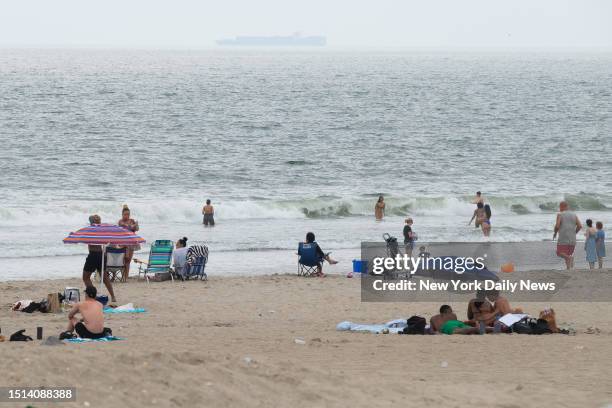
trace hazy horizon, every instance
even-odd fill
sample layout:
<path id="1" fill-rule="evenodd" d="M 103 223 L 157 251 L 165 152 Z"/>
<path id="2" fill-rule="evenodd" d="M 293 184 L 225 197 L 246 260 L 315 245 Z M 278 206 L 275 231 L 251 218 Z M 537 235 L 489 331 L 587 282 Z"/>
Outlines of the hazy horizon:
<path id="1" fill-rule="evenodd" d="M 407 49 L 526 49 L 577 50 L 581 49 L 612 50 L 612 26 L 608 22 L 612 9 L 612 3 L 604 0 L 570 1 L 543 0 L 536 2 L 527 0 L 503 1 L 473 0 L 467 1 L 439 0 L 426 3 L 387 1 L 377 2 L 339 0 L 331 4 L 322 0 L 300 1 L 263 0 L 256 3 L 242 0 L 224 2 L 181 0 L 175 2 L 135 0 L 128 3 L 110 0 L 102 4 L 68 0 L 53 1 L 32 0 L 25 2 L 3 4 L 0 16 L 0 48 L 40 48 L 205 49 L 216 48 L 215 40 L 240 35 L 288 35 L 298 31 L 306 35 L 325 35 L 330 49 L 382 48 Z"/>

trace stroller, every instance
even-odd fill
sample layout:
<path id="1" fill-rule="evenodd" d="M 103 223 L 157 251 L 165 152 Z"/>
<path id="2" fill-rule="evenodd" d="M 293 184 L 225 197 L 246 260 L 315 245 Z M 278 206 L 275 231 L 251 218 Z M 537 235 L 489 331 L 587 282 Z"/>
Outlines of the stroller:
<path id="1" fill-rule="evenodd" d="M 396 237 L 394 237 L 387 233 L 384 233 L 382 236 L 386 244 L 386 257 L 390 258 L 394 258 L 400 254 L 399 245 Z M 398 279 L 401 272 L 405 273 L 407 277 L 411 276 L 408 271 L 403 271 L 398 270 L 394 267 L 393 269 L 385 269 L 383 273 L 384 279 Z"/>

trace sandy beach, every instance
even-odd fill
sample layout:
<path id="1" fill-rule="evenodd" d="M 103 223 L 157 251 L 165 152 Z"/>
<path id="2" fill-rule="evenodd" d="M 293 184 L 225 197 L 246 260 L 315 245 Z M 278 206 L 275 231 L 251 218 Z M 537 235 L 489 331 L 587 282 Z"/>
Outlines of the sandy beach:
<path id="1" fill-rule="evenodd" d="M 258 407 L 388 406 L 605 407 L 612 403 L 610 324 L 611 303 L 530 303 L 521 305 L 532 315 L 547 306 L 554 306 L 559 322 L 572 324 L 577 335 L 400 336 L 339 332 L 334 329 L 339 321 L 377 323 L 418 314 L 430 317 L 440 305 L 429 303 L 361 303 L 359 280 L 335 276 L 307 279 L 284 274 L 254 277 L 213 277 L 208 281 L 148 283 L 134 281 L 116 285 L 119 303 L 131 302 L 148 310 L 142 314 L 117 314 L 107 317 L 107 326 L 126 340 L 109 343 L 71 344 L 44 346 L 38 341 L 26 343 L 0 342 L 0 356 L 4 368 L 2 386 L 76 386 L 78 400 L 60 406 L 123 407 L 157 406 Z M 29 314 L 9 311 L 9 304 L 22 298 L 38 299 L 67 286 L 83 286 L 79 279 L 0 283 L 2 334 L 8 335 L 22 328 L 34 338 L 37 326 L 44 326 L 45 336 L 58 334 L 65 326 L 66 314 Z M 460 319 L 465 317 L 464 305 L 454 304 Z M 587 327 L 598 327 L 600 334 L 586 334 Z M 5 403 L 1 406 L 24 406 L 28 403 Z M 58 405 L 35 403 L 36 407 Z"/>

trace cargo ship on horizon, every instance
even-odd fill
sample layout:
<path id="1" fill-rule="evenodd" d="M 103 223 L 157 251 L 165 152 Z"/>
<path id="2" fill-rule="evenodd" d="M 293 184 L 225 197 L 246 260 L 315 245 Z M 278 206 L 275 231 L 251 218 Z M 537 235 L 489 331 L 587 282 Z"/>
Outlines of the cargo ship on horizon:
<path id="1" fill-rule="evenodd" d="M 303 36 L 299 33 L 294 33 L 293 35 L 287 36 L 238 36 L 234 38 L 221 39 L 216 41 L 217 45 L 224 46 L 258 46 L 262 47 L 273 46 L 282 46 L 289 47 L 300 46 L 321 47 L 326 45 L 326 36 Z"/>

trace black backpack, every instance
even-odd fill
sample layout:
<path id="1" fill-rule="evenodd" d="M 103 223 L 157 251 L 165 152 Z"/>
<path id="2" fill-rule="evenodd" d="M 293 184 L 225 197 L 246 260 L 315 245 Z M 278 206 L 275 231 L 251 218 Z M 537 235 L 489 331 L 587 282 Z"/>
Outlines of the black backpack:
<path id="1" fill-rule="evenodd" d="M 407 320 L 407 327 L 405 327 L 401 333 L 404 334 L 412 334 L 412 335 L 416 334 L 425 335 L 426 319 L 419 316 L 413 316 Z"/>
<path id="2" fill-rule="evenodd" d="M 543 319 L 525 318 L 520 321 L 513 324 L 511 328 L 512 332 L 519 334 L 527 334 L 538 335 L 552 333 L 550 329 L 546 320 Z"/>

